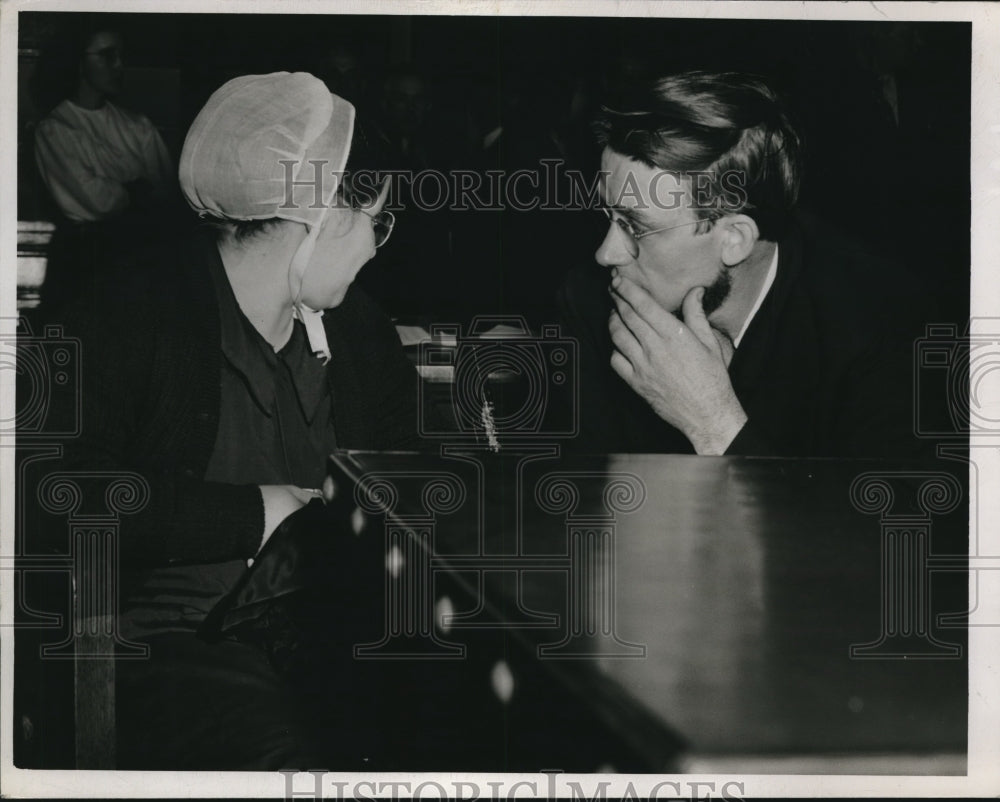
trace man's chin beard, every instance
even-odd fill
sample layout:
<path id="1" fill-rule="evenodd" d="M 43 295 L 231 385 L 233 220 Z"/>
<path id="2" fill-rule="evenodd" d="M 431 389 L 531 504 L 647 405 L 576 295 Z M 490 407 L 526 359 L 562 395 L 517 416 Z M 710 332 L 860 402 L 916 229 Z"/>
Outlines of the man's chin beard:
<path id="1" fill-rule="evenodd" d="M 731 278 L 729 270 L 723 268 L 720 272 L 717 279 L 710 285 L 706 287 L 702 301 L 702 306 L 706 317 L 719 309 L 729 296 L 731 289 Z"/>

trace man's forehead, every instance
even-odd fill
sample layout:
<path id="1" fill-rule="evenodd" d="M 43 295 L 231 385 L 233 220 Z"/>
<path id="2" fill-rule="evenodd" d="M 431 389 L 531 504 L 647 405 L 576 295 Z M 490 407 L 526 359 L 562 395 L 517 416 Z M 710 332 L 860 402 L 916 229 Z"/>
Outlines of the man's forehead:
<path id="1" fill-rule="evenodd" d="M 687 197 L 688 180 L 678 172 L 655 168 L 606 148 L 601 157 L 600 191 L 607 205 L 625 208 L 645 208 L 652 211 L 677 209 L 683 206 L 683 199 Z"/>

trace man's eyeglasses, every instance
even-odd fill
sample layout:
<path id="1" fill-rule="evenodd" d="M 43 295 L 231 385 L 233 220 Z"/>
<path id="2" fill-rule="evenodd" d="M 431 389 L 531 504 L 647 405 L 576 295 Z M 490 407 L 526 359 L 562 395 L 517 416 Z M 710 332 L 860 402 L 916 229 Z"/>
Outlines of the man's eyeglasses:
<path id="1" fill-rule="evenodd" d="M 633 257 L 637 256 L 639 251 L 639 241 L 645 237 L 683 227 L 706 222 L 714 222 L 721 215 L 714 215 L 707 218 L 688 221 L 669 226 L 646 230 L 639 229 L 633 221 L 628 218 L 617 213 L 607 206 L 600 206 L 601 210 L 610 222 L 618 226 L 625 236 L 630 253 Z"/>

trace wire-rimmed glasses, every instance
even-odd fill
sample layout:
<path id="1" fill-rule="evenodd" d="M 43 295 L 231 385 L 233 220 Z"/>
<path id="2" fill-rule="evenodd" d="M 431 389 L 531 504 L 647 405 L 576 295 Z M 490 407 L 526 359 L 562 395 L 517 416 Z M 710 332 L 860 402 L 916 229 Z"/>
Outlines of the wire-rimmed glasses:
<path id="1" fill-rule="evenodd" d="M 637 256 L 639 251 L 639 241 L 647 236 L 705 222 L 711 222 L 719 218 L 718 214 L 701 219 L 691 220 L 685 222 L 644 231 L 637 229 L 633 221 L 622 215 L 616 214 L 614 210 L 606 206 L 599 206 L 600 209 L 611 223 L 615 224 L 623 233 L 628 244 L 630 252 L 633 257 Z"/>
<path id="2" fill-rule="evenodd" d="M 346 175 L 339 193 L 353 210 L 360 212 L 372 220 L 376 249 L 385 244 L 391 235 L 395 222 L 395 217 L 392 212 L 384 210 L 374 214 L 368 211 L 365 207 L 373 204 L 375 200 L 371 195 L 358 189 Z"/>
<path id="3" fill-rule="evenodd" d="M 375 214 L 372 214 L 362 208 L 355 206 L 354 209 L 370 218 L 372 222 L 375 240 L 375 245 L 376 249 L 385 244 L 388 240 L 392 232 L 395 222 L 395 218 L 393 213 L 389 211 L 381 211 Z"/>

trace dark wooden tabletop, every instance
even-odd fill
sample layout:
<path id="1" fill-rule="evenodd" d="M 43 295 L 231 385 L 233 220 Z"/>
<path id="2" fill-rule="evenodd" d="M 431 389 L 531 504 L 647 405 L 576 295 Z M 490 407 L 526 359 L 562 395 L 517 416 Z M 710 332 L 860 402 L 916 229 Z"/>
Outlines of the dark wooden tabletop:
<path id="1" fill-rule="evenodd" d="M 448 631 L 502 624 L 534 648 L 539 666 L 593 684 L 595 700 L 602 686 L 682 736 L 690 754 L 705 758 L 739 755 L 773 756 L 965 755 L 967 718 L 967 666 L 962 614 L 966 605 L 967 500 L 960 464 L 901 466 L 878 462 L 634 455 L 559 458 L 551 448 L 523 446 L 495 456 L 484 449 L 455 449 L 442 456 L 355 453 L 336 458 L 365 488 L 394 487 L 391 522 L 432 522 L 426 532 L 430 573 L 447 571 L 471 589 L 469 599 L 455 609 Z M 358 492 L 372 511 L 388 497 Z"/>

